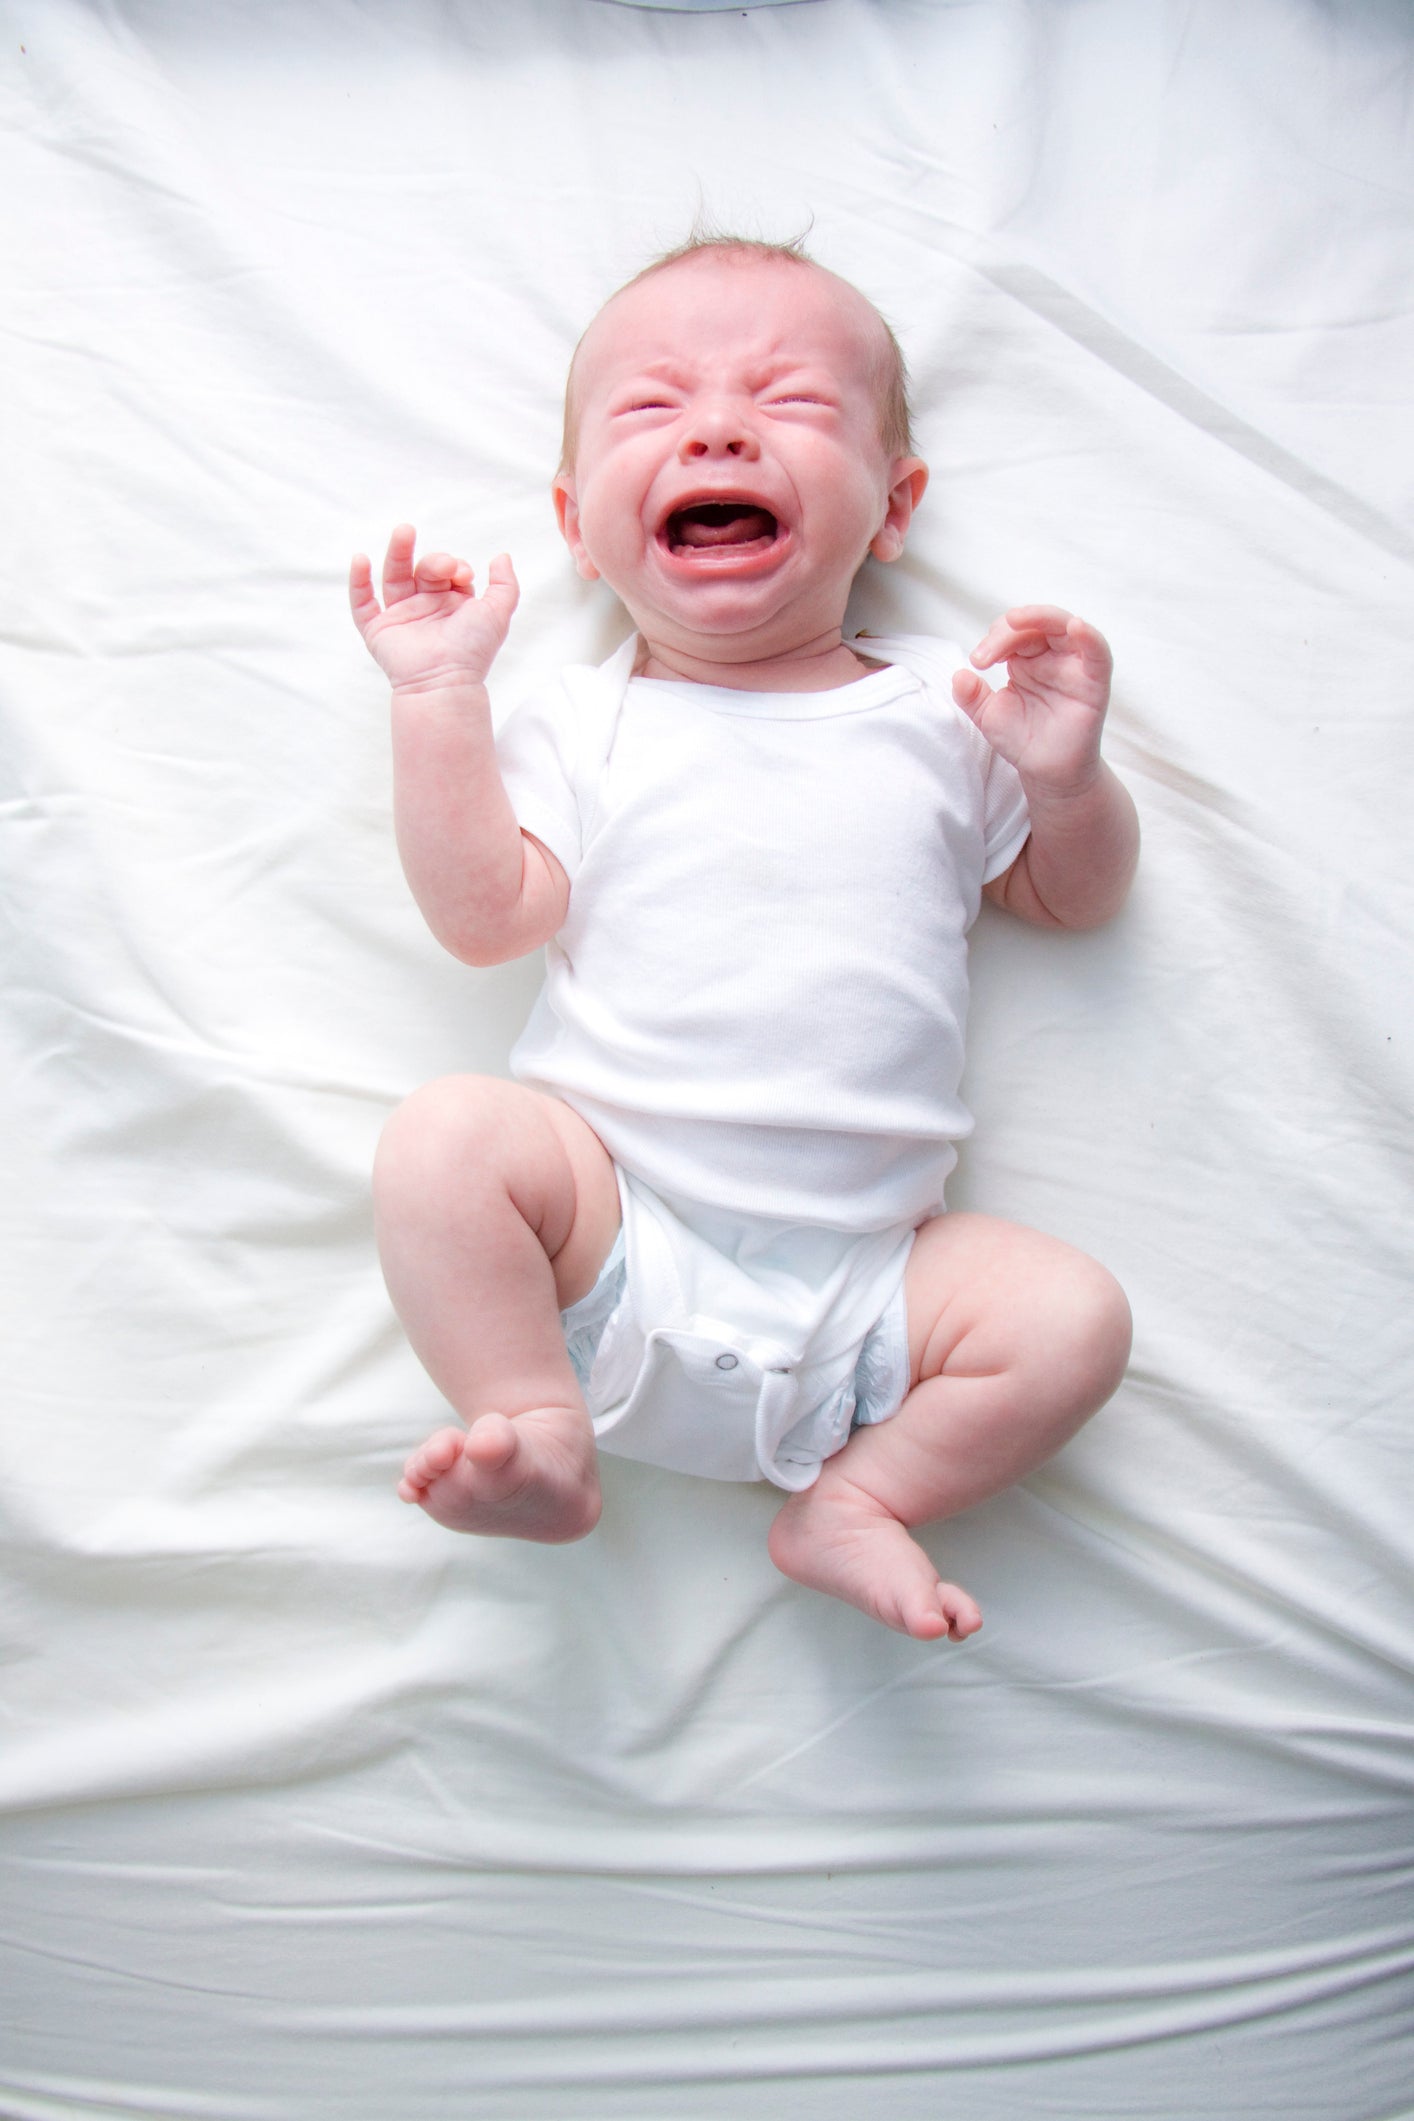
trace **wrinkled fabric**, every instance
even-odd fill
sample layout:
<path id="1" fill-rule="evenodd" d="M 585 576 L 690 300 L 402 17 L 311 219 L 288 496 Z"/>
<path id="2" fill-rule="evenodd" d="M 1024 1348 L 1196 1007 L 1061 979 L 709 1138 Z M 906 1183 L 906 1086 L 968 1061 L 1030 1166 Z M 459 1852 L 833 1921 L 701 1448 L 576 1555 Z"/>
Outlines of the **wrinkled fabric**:
<path id="1" fill-rule="evenodd" d="M 1414 2082 L 1411 1848 L 1410 864 L 1410 117 L 1414 24 L 1389 3 L 851 0 L 688 14 L 566 0 L 250 0 L 238 9 L 51 0 L 6 10 L 0 81 L 4 228 L 0 870 L 5 1406 L 0 1428 L 0 2110 L 19 2121 L 545 2121 L 859 2121 L 1136 2121 L 1397 2121 Z M 973 933 L 966 1100 L 976 1119 L 949 1200 L 1046 1227 L 1109 1264 L 1133 1300 L 1136 1356 L 1122 1392 L 1048 1469 L 924 1541 L 987 1616 L 967 1645 L 915 1645 L 777 1576 L 764 1547 L 775 1495 L 606 1460 L 602 1525 L 566 1549 L 454 1538 L 393 1498 L 401 1458 L 445 1413 L 391 1316 L 372 1245 L 368 1168 L 384 1115 L 419 1082 L 454 1069 L 503 1072 L 539 967 L 470 972 L 437 951 L 401 881 L 392 838 L 384 687 L 346 618 L 346 559 L 403 520 L 478 567 L 509 549 L 524 597 L 493 685 L 498 718 L 550 671 L 609 653 L 623 617 L 570 567 L 549 507 L 568 354 L 599 301 L 702 214 L 748 233 L 796 236 L 872 295 L 904 341 L 931 483 L 903 561 L 860 582 L 852 623 L 972 641 L 1007 604 L 1050 598 L 1098 623 L 1117 654 L 1109 752 L 1142 809 L 1145 863 L 1128 910 L 1098 935 L 1047 936 L 986 910 Z"/>

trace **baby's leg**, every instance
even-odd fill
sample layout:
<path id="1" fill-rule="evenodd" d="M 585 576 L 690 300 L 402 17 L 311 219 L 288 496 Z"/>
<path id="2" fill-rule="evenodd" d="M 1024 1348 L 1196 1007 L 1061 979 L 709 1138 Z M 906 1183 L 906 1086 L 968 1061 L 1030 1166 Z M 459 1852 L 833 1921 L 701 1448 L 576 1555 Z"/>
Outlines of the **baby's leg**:
<path id="1" fill-rule="evenodd" d="M 618 1229 L 619 1207 L 613 1164 L 592 1130 L 561 1102 L 503 1081 L 468 1076 L 443 1078 L 413 1095 L 389 1120 L 373 1173 L 378 1240 L 387 1287 L 414 1348 L 436 1384 L 469 1427 L 440 1429 L 409 1459 L 398 1493 L 453 1529 L 555 1542 L 581 1537 L 598 1521 L 600 1499 L 593 1431 L 566 1352 L 558 1313 L 591 1289 Z"/>
<path id="2" fill-rule="evenodd" d="M 826 1463 L 817 1484 L 788 1500 L 771 1527 L 770 1552 L 779 1569 L 795 1580 L 845 1599 L 896 1629 L 922 1639 L 963 1638 L 981 1625 L 981 1613 L 966 1592 L 943 1582 L 908 1529 L 957 1514 L 1020 1480 L 1054 1454 L 1114 1392 L 1124 1372 L 1130 1345 L 1130 1316 L 1123 1294 L 1107 1272 L 1081 1253 L 1040 1233 L 985 1217 L 957 1213 L 924 1224 L 914 1244 L 906 1279 L 912 1389 L 896 1417 L 856 1431 L 843 1451 Z"/>

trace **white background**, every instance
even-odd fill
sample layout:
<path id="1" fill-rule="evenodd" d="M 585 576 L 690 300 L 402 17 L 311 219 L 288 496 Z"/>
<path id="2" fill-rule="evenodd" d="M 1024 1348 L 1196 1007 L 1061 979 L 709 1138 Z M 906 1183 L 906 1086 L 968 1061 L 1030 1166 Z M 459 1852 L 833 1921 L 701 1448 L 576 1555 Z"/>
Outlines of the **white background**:
<path id="1" fill-rule="evenodd" d="M 18 2121 L 544 2121 L 1018 2121 L 1395 2121 L 1414 2112 L 1414 1907 L 1411 1903 L 1410 990 L 1411 128 L 1414 16 L 1394 0 L 849 0 L 693 15 L 581 0 L 2 1 L 0 47 L 3 849 L 4 1422 L 0 1423 L 0 2111 Z M 1094 938 L 979 924 L 968 1096 L 980 1122 L 951 1197 L 1052 1228 L 1116 1269 L 1138 1319 L 1133 1375 L 1110 1408 L 1043 1475 L 929 1540 L 989 1616 L 964 1649 L 916 1646 L 776 1577 L 763 1548 L 774 1496 L 608 1463 L 606 1520 L 590 1542 L 554 1551 L 454 1539 L 392 1499 L 395 1467 L 440 1410 L 389 1313 L 371 1244 L 367 1168 L 382 1117 L 416 1083 L 447 1068 L 501 1068 L 537 971 L 467 972 L 437 952 L 396 869 L 382 683 L 346 620 L 344 567 L 403 516 L 478 563 L 509 545 L 525 586 L 497 708 L 558 662 L 607 652 L 623 622 L 569 567 L 548 507 L 565 361 L 592 309 L 702 209 L 747 233 L 797 234 L 880 303 L 908 349 L 933 483 L 904 564 L 860 586 L 860 623 L 973 638 L 1008 601 L 1054 598 L 1100 623 L 1118 655 L 1111 752 L 1143 809 L 1145 869 L 1122 920 Z"/>

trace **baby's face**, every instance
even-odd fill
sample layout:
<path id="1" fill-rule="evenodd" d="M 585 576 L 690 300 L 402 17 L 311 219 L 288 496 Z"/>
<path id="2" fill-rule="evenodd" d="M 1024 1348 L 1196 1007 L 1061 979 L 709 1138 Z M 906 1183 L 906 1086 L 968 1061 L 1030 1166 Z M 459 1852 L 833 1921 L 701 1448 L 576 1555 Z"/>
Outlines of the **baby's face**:
<path id="1" fill-rule="evenodd" d="M 801 653 L 841 624 L 851 583 L 868 553 L 895 558 L 927 474 L 916 457 L 888 457 L 881 439 L 882 326 L 863 296 L 824 270 L 792 261 L 703 252 L 625 288 L 595 319 L 580 347 L 575 378 L 577 417 L 574 462 L 555 484 L 560 523 L 582 575 L 607 579 L 647 640 L 711 661 L 748 662 Z"/>

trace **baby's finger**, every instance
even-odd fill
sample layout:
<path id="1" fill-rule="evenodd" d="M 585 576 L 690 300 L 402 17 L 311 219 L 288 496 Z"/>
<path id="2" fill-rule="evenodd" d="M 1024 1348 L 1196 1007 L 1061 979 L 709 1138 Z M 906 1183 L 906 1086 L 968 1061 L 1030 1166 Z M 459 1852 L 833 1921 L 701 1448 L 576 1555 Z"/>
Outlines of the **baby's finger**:
<path id="1" fill-rule="evenodd" d="M 1035 605 L 1012 608 L 992 626 L 970 659 L 979 668 L 1005 659 L 1038 657 L 1049 651 L 1058 653 L 1070 650 L 1093 656 L 1095 647 L 1106 660 L 1109 652 L 1095 630 L 1059 607 Z"/>
<path id="2" fill-rule="evenodd" d="M 1062 650 L 1067 643 L 1071 615 L 1055 607 L 1016 607 L 993 627 L 990 640 L 994 660 L 1037 656 L 1049 650 Z"/>
<path id="3" fill-rule="evenodd" d="M 975 669 L 985 669 L 1023 651 L 1023 645 L 1029 638 L 1044 643 L 1044 636 L 1029 636 L 1019 631 L 1012 625 L 1009 616 L 994 621 L 972 652 L 969 658 Z"/>
<path id="4" fill-rule="evenodd" d="M 1105 638 L 1086 621 L 1057 607 L 1037 605 L 1013 608 L 1006 615 L 1006 622 L 1014 628 L 1020 637 L 1017 644 L 1010 652 L 1020 656 L 1035 656 L 1049 650 L 1077 655 L 1095 671 L 1108 674 L 1112 666 L 1112 656 Z"/>
<path id="5" fill-rule="evenodd" d="M 383 567 L 383 593 L 385 605 L 402 600 L 416 592 L 413 563 L 416 535 L 413 526 L 404 524 L 395 527 L 391 534 Z"/>
<path id="6" fill-rule="evenodd" d="M 1113 656 L 1107 640 L 1097 629 L 1081 618 L 1072 616 L 1067 627 L 1064 646 L 1072 653 L 1076 654 L 1094 670 L 1109 674 L 1113 666 Z"/>
<path id="7" fill-rule="evenodd" d="M 1070 612 L 1060 607 L 1041 604 L 1010 607 L 1004 615 L 1004 622 L 1016 632 L 1029 635 L 1038 634 L 1058 640 L 1063 639 L 1073 621 Z"/>
<path id="8" fill-rule="evenodd" d="M 500 601 L 505 602 L 509 611 L 513 611 L 519 599 L 519 586 L 510 557 L 503 553 L 494 557 L 488 565 L 488 590 L 494 590 L 500 593 Z"/>
<path id="9" fill-rule="evenodd" d="M 361 634 L 366 632 L 368 626 L 379 614 L 379 603 L 373 591 L 371 563 L 367 555 L 357 553 L 351 561 L 348 581 L 350 606 L 355 623 Z"/>
<path id="10" fill-rule="evenodd" d="M 1107 695 L 1114 662 L 1105 639 L 1084 621 L 1071 616 L 1063 632 L 1026 636 L 1010 654 L 1013 661 L 1030 662 L 1039 680 L 1051 682 L 1076 695 L 1082 687 Z"/>
<path id="11" fill-rule="evenodd" d="M 445 553 L 438 552 L 425 556 L 416 566 L 414 579 L 419 590 L 426 591 L 450 588 L 470 590 L 472 582 L 472 570 L 467 562 Z"/>

